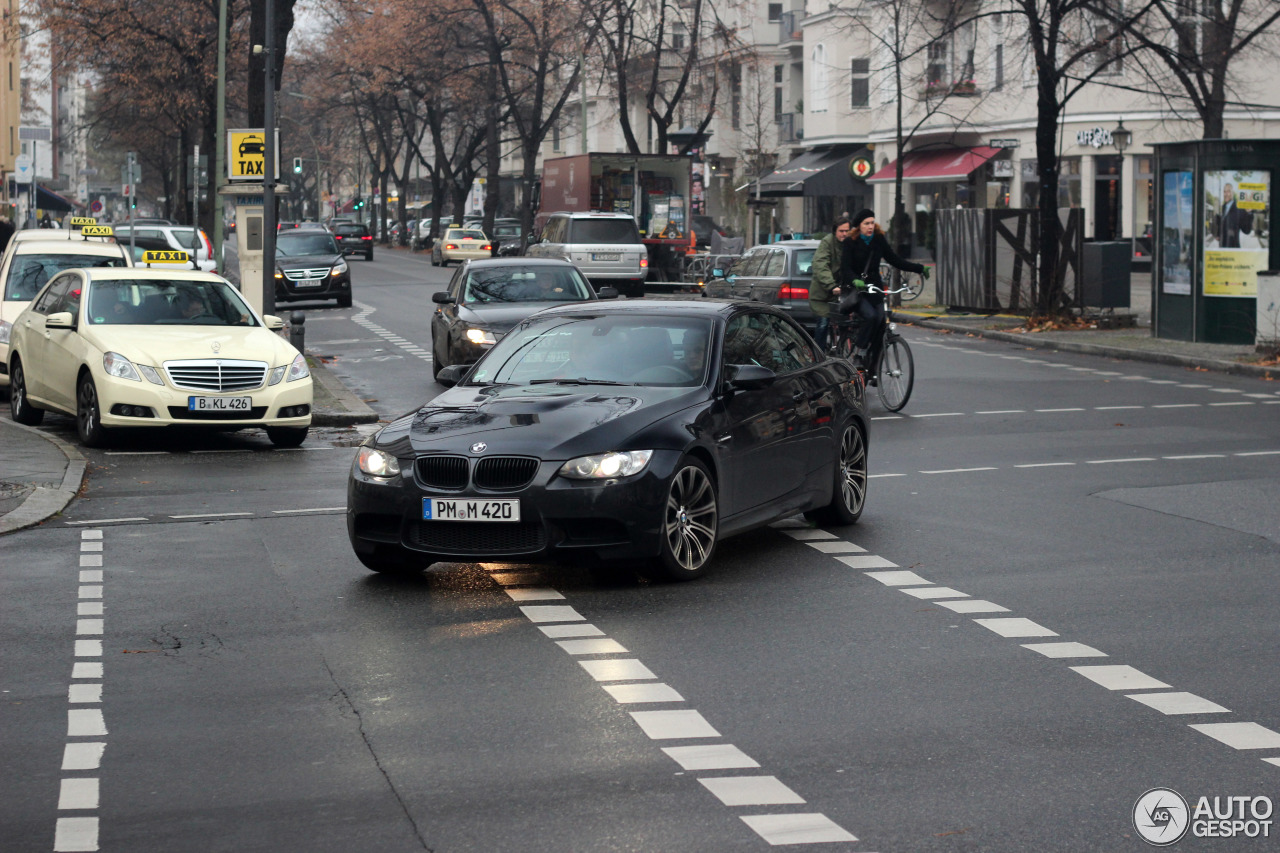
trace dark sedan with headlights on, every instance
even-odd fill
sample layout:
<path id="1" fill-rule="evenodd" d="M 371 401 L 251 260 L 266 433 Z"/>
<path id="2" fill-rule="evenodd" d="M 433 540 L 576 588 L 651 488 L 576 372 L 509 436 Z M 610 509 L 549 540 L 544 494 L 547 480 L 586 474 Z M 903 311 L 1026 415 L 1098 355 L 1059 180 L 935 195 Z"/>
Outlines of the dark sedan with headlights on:
<path id="1" fill-rule="evenodd" d="M 276 238 L 275 298 L 277 302 L 336 299 L 338 307 L 350 307 L 352 303 L 351 275 L 348 266 L 332 234 L 321 230 L 290 229 L 279 233 Z"/>
<path id="2" fill-rule="evenodd" d="M 431 319 L 433 373 L 438 377 L 441 370 L 450 365 L 474 363 L 508 331 L 519 322 L 539 310 L 564 303 L 616 298 L 617 290 L 603 287 L 599 296 L 573 264 L 563 260 L 516 257 L 464 261 L 451 280 L 446 290 L 434 293 L 432 298 L 436 308 Z"/>
<path id="3" fill-rule="evenodd" d="M 520 561 L 588 562 L 616 560 L 643 562 L 655 575 L 681 580 L 703 575 L 721 538 L 803 512 L 825 524 L 850 525 L 862 514 L 866 495 L 868 431 L 863 385 L 848 361 L 821 357 L 810 337 L 781 310 L 753 303 L 698 299 L 666 301 L 587 302 L 546 309 L 516 325 L 473 366 L 455 365 L 440 373 L 443 384 L 458 383 L 420 409 L 390 423 L 360 447 L 349 476 L 347 519 L 350 540 L 359 560 L 372 571 L 410 575 L 435 562 Z"/>

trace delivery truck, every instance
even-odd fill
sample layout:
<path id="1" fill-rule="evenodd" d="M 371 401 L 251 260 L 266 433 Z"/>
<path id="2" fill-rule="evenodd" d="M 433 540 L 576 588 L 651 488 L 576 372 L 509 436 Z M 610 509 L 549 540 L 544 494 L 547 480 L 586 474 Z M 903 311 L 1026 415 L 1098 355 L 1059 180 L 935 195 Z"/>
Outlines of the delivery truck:
<path id="1" fill-rule="evenodd" d="M 692 159 L 686 156 L 589 153 L 544 160 L 535 231 L 539 231 L 549 215 L 558 212 L 626 212 L 634 217 L 649 254 L 648 284 L 668 282 L 675 286 L 682 281 L 684 255 L 693 248 L 694 238 L 690 228 L 690 193 L 692 181 Z"/>

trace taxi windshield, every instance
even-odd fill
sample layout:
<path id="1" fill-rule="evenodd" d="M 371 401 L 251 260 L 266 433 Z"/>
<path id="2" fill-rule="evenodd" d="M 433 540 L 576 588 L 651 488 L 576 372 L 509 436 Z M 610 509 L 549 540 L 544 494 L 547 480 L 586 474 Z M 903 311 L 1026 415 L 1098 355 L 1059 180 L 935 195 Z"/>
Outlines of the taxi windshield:
<path id="1" fill-rule="evenodd" d="M 277 236 L 277 243 L 276 247 L 277 255 L 284 257 L 327 255 L 338 255 L 339 251 L 332 235 L 326 232 L 309 231 L 309 232 L 282 233 Z"/>
<path id="2" fill-rule="evenodd" d="M 484 233 L 480 230 L 474 229 L 461 230 L 463 229 L 451 229 L 448 234 L 446 239 L 453 240 L 486 240 Z"/>
<path id="3" fill-rule="evenodd" d="M 93 325 L 186 325 L 251 327 L 260 325 L 250 309 L 232 286 L 224 282 L 150 279 L 142 280 L 116 279 L 91 282 L 86 320 Z"/>
<path id="4" fill-rule="evenodd" d="M 29 301 L 35 298 L 39 291 L 54 275 L 68 269 L 91 267 L 123 267 L 128 264 L 123 257 L 81 254 L 23 254 L 14 256 L 4 290 L 4 299 L 10 301 Z"/>

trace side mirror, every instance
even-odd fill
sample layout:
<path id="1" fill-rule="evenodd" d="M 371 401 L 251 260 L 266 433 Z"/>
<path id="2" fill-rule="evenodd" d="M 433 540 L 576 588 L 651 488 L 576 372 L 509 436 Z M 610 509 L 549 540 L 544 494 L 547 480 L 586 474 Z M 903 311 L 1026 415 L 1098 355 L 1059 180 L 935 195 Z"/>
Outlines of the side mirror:
<path id="1" fill-rule="evenodd" d="M 718 268 L 714 268 L 711 272 L 713 277 L 723 277 L 724 273 L 722 269 Z"/>
<path id="2" fill-rule="evenodd" d="M 726 369 L 725 374 L 726 380 L 732 388 L 747 390 L 755 390 L 763 388 L 773 383 L 776 378 L 775 372 L 758 365 L 729 365 Z"/>
<path id="3" fill-rule="evenodd" d="M 274 315 L 263 315 L 263 320 L 266 328 L 272 331 L 277 331 L 281 330 L 285 327 L 285 323 L 283 319 Z"/>
<path id="4" fill-rule="evenodd" d="M 446 291 L 438 291 L 432 294 L 432 301 L 437 304 L 452 304 L 457 300 Z"/>
<path id="5" fill-rule="evenodd" d="M 441 369 L 437 377 L 438 382 L 446 387 L 452 387 L 465 380 L 474 365 L 472 362 L 465 364 L 456 364 L 447 366 Z"/>
<path id="6" fill-rule="evenodd" d="M 615 299 L 619 297 L 619 292 L 616 288 L 607 286 L 601 288 L 598 293 L 598 298 L 603 300 L 608 299 Z"/>
<path id="7" fill-rule="evenodd" d="M 65 311 L 55 313 L 48 316 L 45 323 L 46 329 L 70 329 L 74 328 L 74 315 L 70 312 Z"/>

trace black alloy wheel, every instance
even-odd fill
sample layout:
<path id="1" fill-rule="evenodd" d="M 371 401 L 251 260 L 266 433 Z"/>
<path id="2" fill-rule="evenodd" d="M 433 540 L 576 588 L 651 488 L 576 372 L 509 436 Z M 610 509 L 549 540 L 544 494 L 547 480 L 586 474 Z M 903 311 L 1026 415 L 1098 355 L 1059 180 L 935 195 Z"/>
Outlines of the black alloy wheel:
<path id="1" fill-rule="evenodd" d="M 855 424 L 850 423 L 843 429 L 835 462 L 833 493 L 831 504 L 805 514 L 819 525 L 845 526 L 857 523 L 865 505 L 867 489 L 867 445 L 861 429 Z"/>
<path id="2" fill-rule="evenodd" d="M 15 422 L 30 426 L 36 426 L 42 422 L 44 415 L 44 410 L 32 406 L 28 399 L 25 384 L 25 374 L 20 359 L 14 357 L 11 370 L 10 401 L 11 417 Z"/>
<path id="3" fill-rule="evenodd" d="M 678 581 L 689 580 L 703 575 L 715 550 L 718 528 L 718 503 L 715 484 L 706 466 L 697 459 L 685 458 L 670 481 L 661 534 L 661 550 L 658 567 L 664 577 Z"/>
<path id="4" fill-rule="evenodd" d="M 94 382 L 88 373 L 83 373 L 77 384 L 77 411 L 76 420 L 78 437 L 84 446 L 92 448 L 102 447 L 106 442 L 107 430 L 102 425 L 99 399 Z"/>

